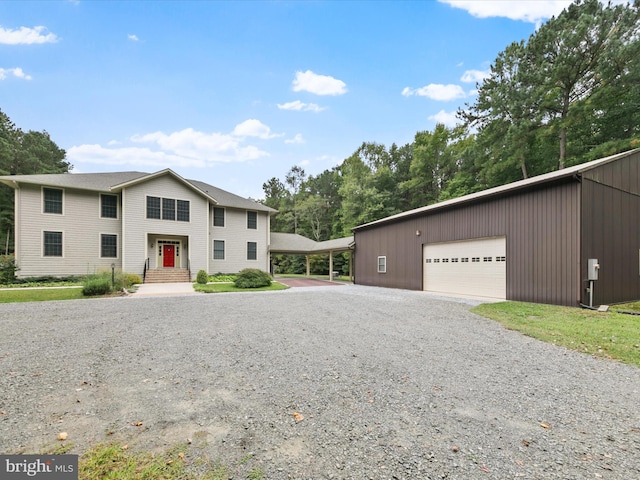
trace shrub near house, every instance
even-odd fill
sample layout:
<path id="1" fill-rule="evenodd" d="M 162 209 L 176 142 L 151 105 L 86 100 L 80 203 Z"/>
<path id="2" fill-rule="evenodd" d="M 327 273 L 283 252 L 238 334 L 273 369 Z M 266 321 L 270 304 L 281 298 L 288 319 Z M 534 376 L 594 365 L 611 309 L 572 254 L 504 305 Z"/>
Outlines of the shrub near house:
<path id="1" fill-rule="evenodd" d="M 238 273 L 234 283 L 237 288 L 257 288 L 269 286 L 271 285 L 271 276 L 266 272 L 256 269 L 247 268 Z"/>

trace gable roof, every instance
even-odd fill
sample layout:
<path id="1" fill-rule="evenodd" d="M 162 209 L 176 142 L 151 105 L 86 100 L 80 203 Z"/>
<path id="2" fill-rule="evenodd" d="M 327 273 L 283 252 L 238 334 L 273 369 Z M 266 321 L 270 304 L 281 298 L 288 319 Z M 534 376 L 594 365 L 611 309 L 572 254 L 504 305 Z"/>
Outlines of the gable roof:
<path id="1" fill-rule="evenodd" d="M 0 176 L 1 182 L 15 189 L 20 183 L 62 188 L 69 188 L 108 193 L 119 191 L 124 188 L 144 182 L 163 175 L 170 175 L 178 181 L 207 198 L 213 203 L 221 206 L 267 212 L 271 214 L 277 212 L 277 210 L 218 188 L 200 181 L 185 179 L 168 168 L 152 174 L 134 171 L 124 172 L 96 173 L 73 173 Z"/>
<path id="2" fill-rule="evenodd" d="M 540 184 L 548 183 L 570 177 L 576 176 L 582 173 L 631 155 L 640 152 L 640 148 L 566 168 L 556 171 L 536 176 L 463 196 L 437 203 L 389 216 L 378 220 L 354 227 L 351 231 L 354 231 L 419 215 L 426 212 L 435 211 L 449 207 L 456 206 L 471 202 L 484 200 L 495 196 L 508 194 Z"/>
<path id="3" fill-rule="evenodd" d="M 146 176 L 146 173 L 133 171 L 127 172 L 95 173 L 76 173 L 50 174 L 18 175 L 0 176 L 0 182 L 15 188 L 15 183 L 21 183 L 63 188 L 73 188 L 83 190 L 109 192 L 112 185 L 132 180 Z"/>
<path id="4" fill-rule="evenodd" d="M 352 246 L 354 238 L 353 236 L 319 242 L 313 240 L 298 234 L 274 232 L 271 232 L 270 238 L 271 240 L 270 251 L 274 253 L 300 254 L 327 253 L 331 251 L 344 251 L 349 250 Z"/>
<path id="5" fill-rule="evenodd" d="M 270 214 L 278 212 L 277 210 L 250 199 L 239 196 L 219 188 L 197 180 L 188 180 L 188 182 L 212 197 L 217 201 L 220 206 L 226 206 L 236 208 L 269 212 Z"/>

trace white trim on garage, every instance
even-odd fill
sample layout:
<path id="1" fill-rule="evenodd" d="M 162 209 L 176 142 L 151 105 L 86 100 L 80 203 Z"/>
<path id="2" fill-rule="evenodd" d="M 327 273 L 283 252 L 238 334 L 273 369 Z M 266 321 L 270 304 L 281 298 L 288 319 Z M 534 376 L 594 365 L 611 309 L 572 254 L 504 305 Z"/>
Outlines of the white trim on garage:
<path id="1" fill-rule="evenodd" d="M 506 299 L 506 237 L 490 237 L 469 240 L 428 244 L 423 246 L 423 290 L 433 293 L 486 298 L 502 300 Z"/>

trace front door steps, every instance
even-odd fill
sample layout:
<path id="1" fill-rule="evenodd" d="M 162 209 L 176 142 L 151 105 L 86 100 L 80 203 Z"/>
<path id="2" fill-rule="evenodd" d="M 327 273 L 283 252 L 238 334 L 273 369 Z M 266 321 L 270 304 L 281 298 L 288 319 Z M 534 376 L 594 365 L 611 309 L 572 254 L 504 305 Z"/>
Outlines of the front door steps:
<path id="1" fill-rule="evenodd" d="M 166 268 L 164 269 L 150 269 L 146 271 L 146 275 L 143 283 L 173 283 L 190 282 L 189 273 L 188 269 L 170 268 Z"/>

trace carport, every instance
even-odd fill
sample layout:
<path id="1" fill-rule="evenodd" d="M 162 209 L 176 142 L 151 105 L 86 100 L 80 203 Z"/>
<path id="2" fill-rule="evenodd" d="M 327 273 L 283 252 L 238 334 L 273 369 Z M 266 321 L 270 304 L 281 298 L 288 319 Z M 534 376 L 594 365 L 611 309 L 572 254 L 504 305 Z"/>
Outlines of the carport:
<path id="1" fill-rule="evenodd" d="M 306 276 L 310 277 L 310 255 L 329 254 L 329 263 L 330 281 L 333 281 L 333 254 L 348 251 L 353 251 L 355 245 L 353 236 L 319 242 L 310 239 L 298 234 L 271 232 L 271 244 L 269 248 L 270 254 L 285 254 L 304 255 L 306 260 Z M 353 271 L 353 255 L 349 256 L 349 279 L 353 280 L 352 269 Z"/>

